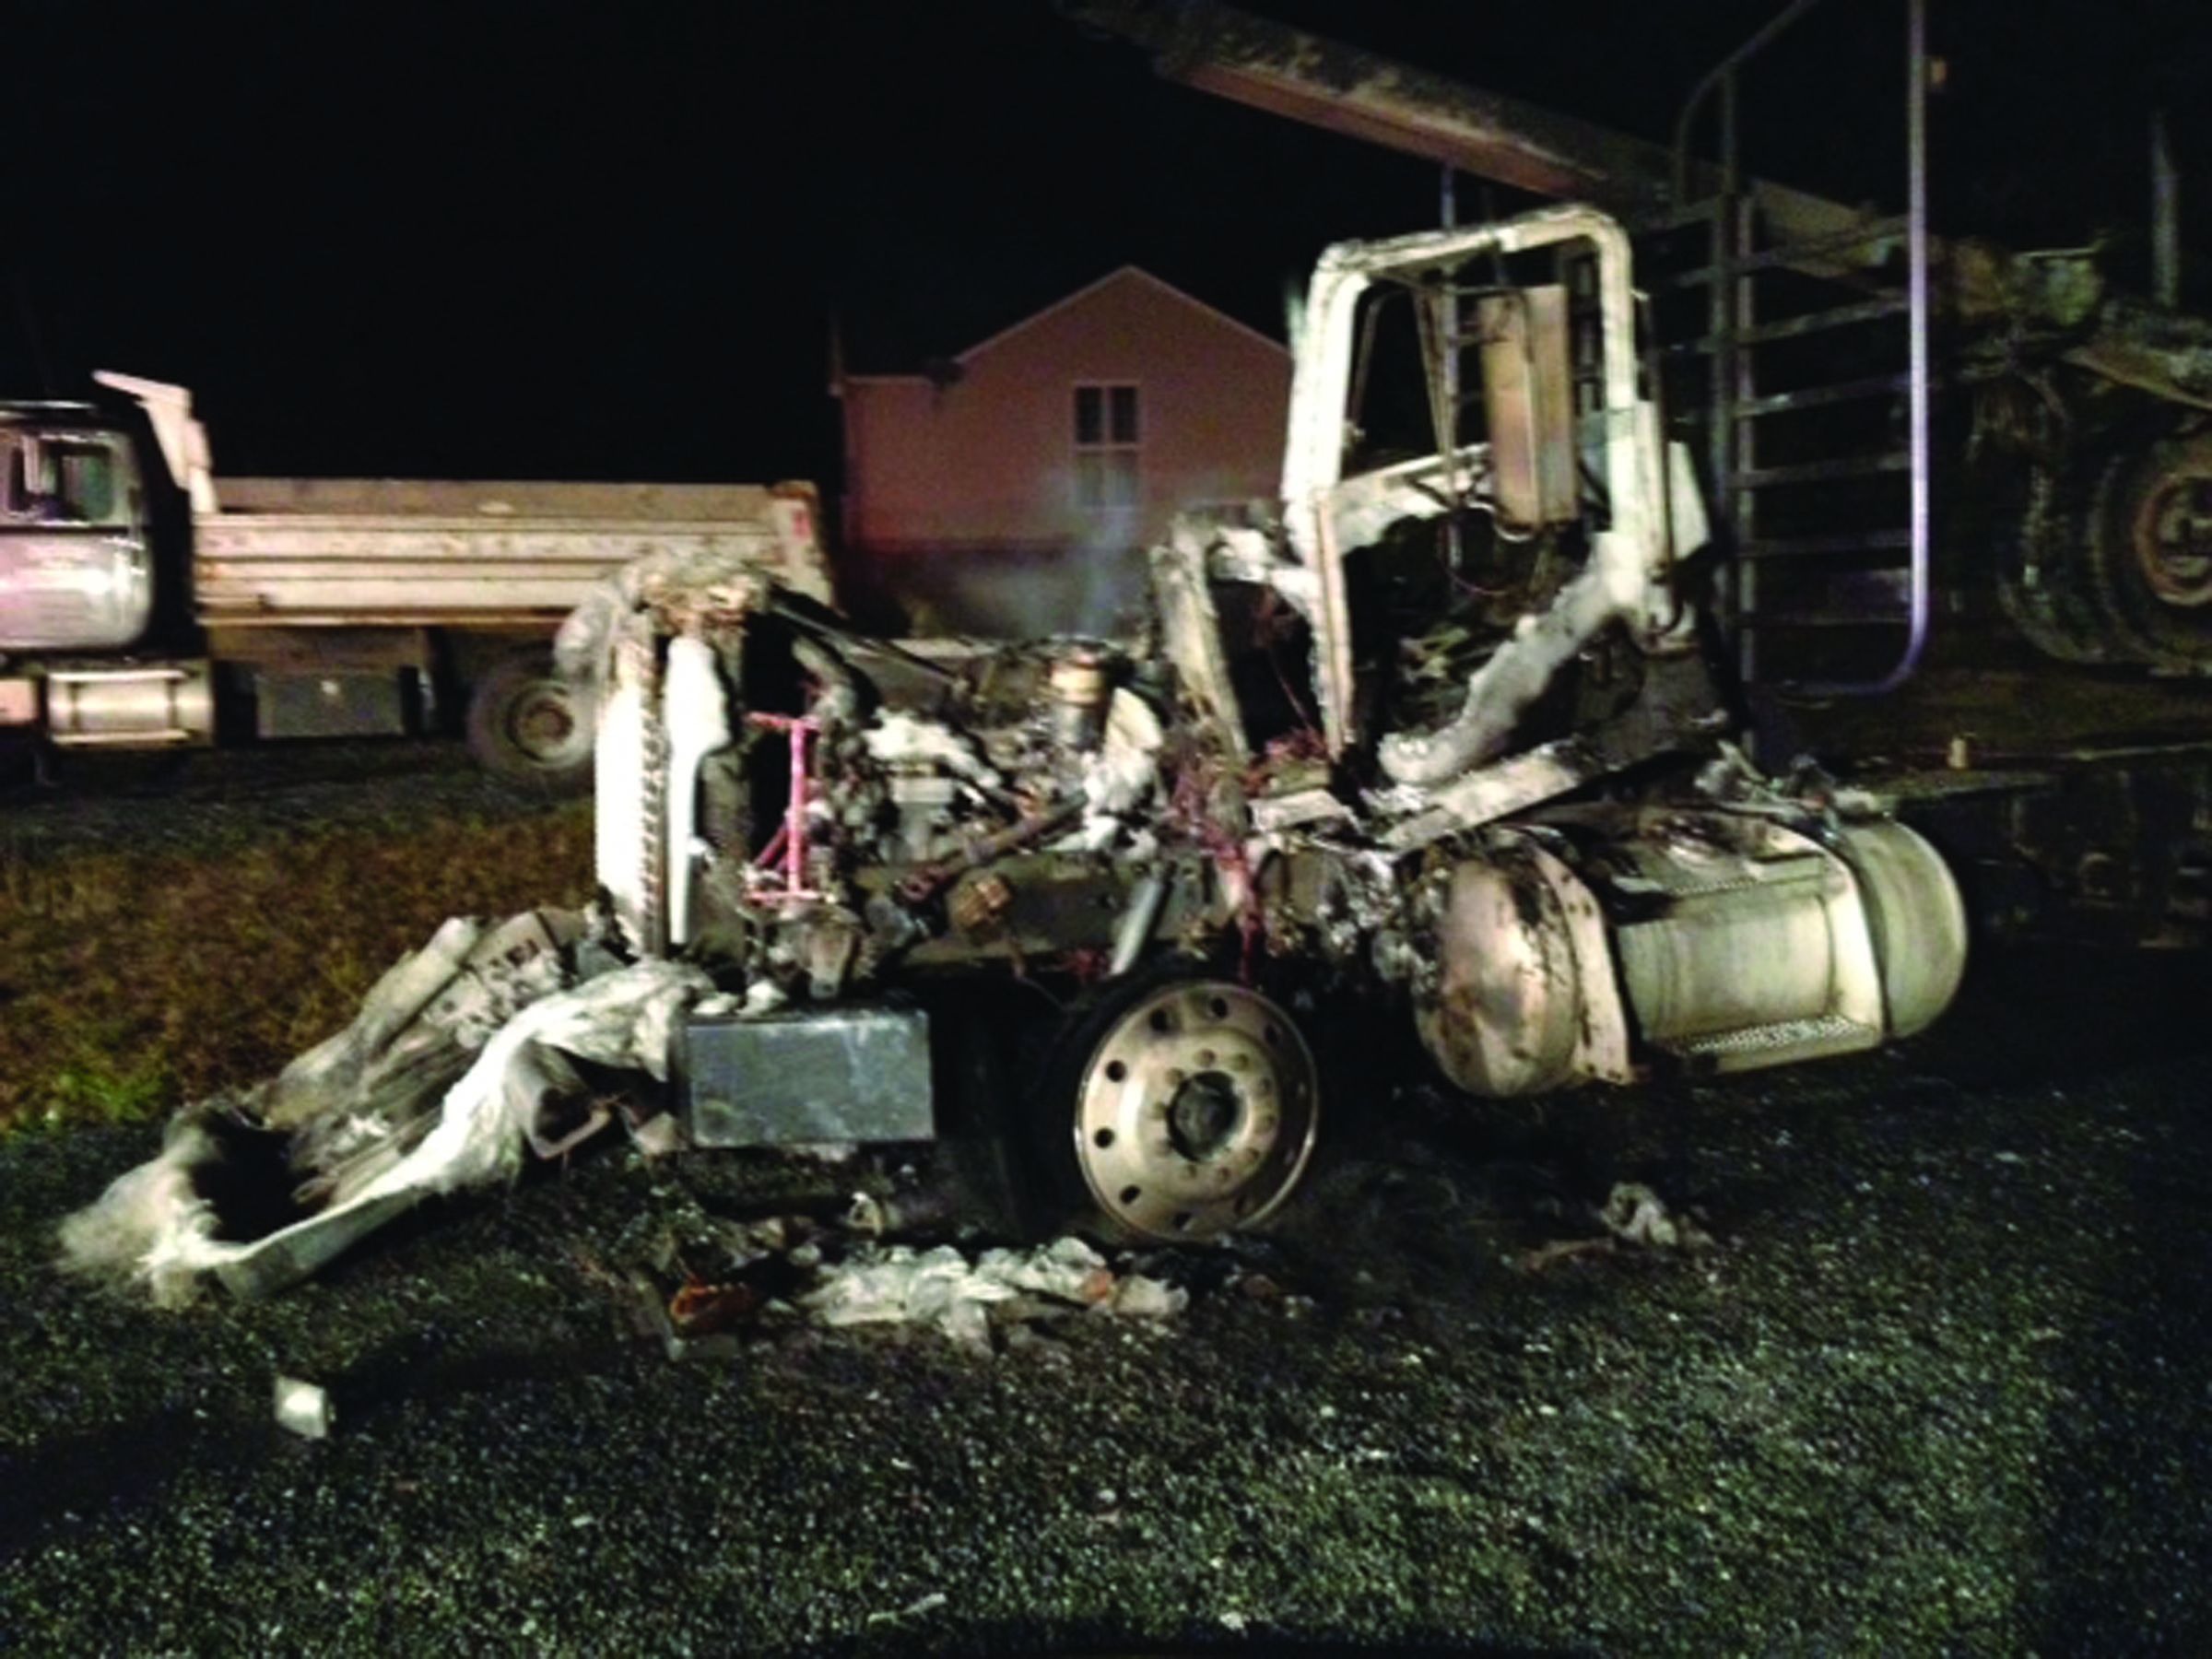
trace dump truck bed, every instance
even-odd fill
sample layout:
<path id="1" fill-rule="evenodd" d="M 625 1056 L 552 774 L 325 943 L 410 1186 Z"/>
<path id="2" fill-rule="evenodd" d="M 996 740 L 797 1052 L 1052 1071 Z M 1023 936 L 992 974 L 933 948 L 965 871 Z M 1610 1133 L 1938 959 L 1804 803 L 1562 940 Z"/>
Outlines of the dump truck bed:
<path id="1" fill-rule="evenodd" d="M 218 481 L 221 511 L 195 517 L 197 604 L 209 626 L 504 624 L 558 619 L 614 570 L 648 554 L 742 559 L 796 589 L 828 597 L 828 578 L 818 541 L 815 493 L 806 486 L 690 485 L 241 478 Z"/>

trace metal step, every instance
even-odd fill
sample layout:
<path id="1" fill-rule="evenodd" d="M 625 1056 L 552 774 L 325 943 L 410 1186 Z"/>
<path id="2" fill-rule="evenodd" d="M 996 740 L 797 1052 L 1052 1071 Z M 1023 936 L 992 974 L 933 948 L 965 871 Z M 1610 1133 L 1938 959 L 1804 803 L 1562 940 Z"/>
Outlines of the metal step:
<path id="1" fill-rule="evenodd" d="M 1714 1062 L 1723 1069 L 1728 1069 L 1730 1061 L 1771 1063 L 1773 1054 L 1786 1051 L 1800 1058 L 1846 1053 L 1876 1047 L 1882 1038 L 1879 1030 L 1841 1016 L 1823 1016 L 1701 1035 L 1660 1046 L 1683 1057 Z"/>
<path id="2" fill-rule="evenodd" d="M 1910 551 L 1913 541 L 1908 529 L 1884 529 L 1862 532 L 1791 537 L 1756 538 L 1737 544 L 1737 557 L 1752 560 L 1833 558 L 1876 552 Z"/>
<path id="3" fill-rule="evenodd" d="M 1753 489 L 1812 482 L 1841 480 L 1909 472 L 1912 462 L 1910 452 L 1896 450 L 1871 454 L 1841 457 L 1826 461 L 1744 470 L 1730 473 L 1726 483 L 1733 489 Z"/>
<path id="4" fill-rule="evenodd" d="M 1722 265 L 1707 265 L 1652 279 L 1650 287 L 1660 289 L 1688 289 L 1729 277 L 1783 270 L 1800 272 L 1820 270 L 1830 281 L 1847 282 L 1846 270 L 1868 271 L 1881 262 L 1840 259 L 1836 256 L 1876 243 L 1899 241 L 1907 232 L 1910 221 L 1903 216 L 1870 218 L 1829 236 L 1777 243 L 1741 255 Z M 1718 223 L 1722 210 L 1713 204 L 1702 204 L 1678 217 L 1679 222 Z"/>
<path id="5" fill-rule="evenodd" d="M 1873 614 L 1835 611 L 1790 611 L 1767 613 L 1761 616 L 1759 625 L 1767 629 L 1837 631 L 1853 629 L 1895 629 L 1904 625 L 1903 618 L 1895 614 Z"/>
<path id="6" fill-rule="evenodd" d="M 1874 299 L 1747 326 L 1731 335 L 1709 335 L 1668 346 L 1667 352 L 1677 357 L 1712 354 L 1730 340 L 1740 348 L 1811 336 L 1817 334 L 1874 324 L 1894 317 L 1909 317 L 1910 300 L 1903 294 L 1889 294 Z"/>
<path id="7" fill-rule="evenodd" d="M 1910 372 L 1900 372 L 1803 388 L 1786 393 L 1731 400 L 1731 417 L 1738 421 L 1806 408 L 1825 406 L 1911 391 Z"/>

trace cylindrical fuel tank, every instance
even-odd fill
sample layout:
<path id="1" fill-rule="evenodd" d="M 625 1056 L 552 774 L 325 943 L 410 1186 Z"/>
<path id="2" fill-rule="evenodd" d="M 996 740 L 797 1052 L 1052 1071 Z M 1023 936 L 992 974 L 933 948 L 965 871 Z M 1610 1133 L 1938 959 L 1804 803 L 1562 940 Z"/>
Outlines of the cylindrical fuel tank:
<path id="1" fill-rule="evenodd" d="M 214 740 L 214 689 L 208 664 L 195 661 L 124 667 L 54 670 L 46 678 L 49 736 L 57 747 L 142 747 L 164 744 L 206 744 Z"/>
<path id="2" fill-rule="evenodd" d="M 1415 1014 L 1420 1038 L 1445 1075 L 1456 1087 L 1481 1097 L 1506 1098 L 1549 1091 L 1590 1075 L 1583 1040 L 1594 975 L 1603 999 L 1611 999 L 1609 960 L 1586 965 L 1579 959 L 1575 938 L 1596 922 L 1596 905 L 1589 890 L 1557 861 L 1530 843 L 1508 841 L 1485 856 L 1460 864 L 1448 877 L 1435 917 L 1434 972 L 1416 993 Z"/>
<path id="3" fill-rule="evenodd" d="M 1605 878 L 1617 897 L 1615 943 L 1621 983 L 1640 1041 L 1656 1049 L 1697 1054 L 1720 1069 L 1744 1069 L 1862 1048 L 1921 1030 L 1947 1006 L 1964 970 L 1964 909 L 1948 869 L 1924 838 L 1900 823 L 1878 819 L 1838 827 L 1819 839 L 1763 819 L 1709 814 L 1660 820 L 1638 840 L 1611 851 Z"/>
<path id="4" fill-rule="evenodd" d="M 153 619 L 153 575 L 146 547 L 135 537 L 83 528 L 65 530 L 14 529 L 0 537 L 0 651 L 108 650 L 130 646 L 141 640 Z"/>
<path id="5" fill-rule="evenodd" d="M 1925 1028 L 1948 1004 L 1964 971 L 1965 910 L 1950 873 L 1927 841 L 1905 826 L 1879 818 L 1830 829 L 1819 836 L 1755 815 L 1673 810 L 1641 817 L 1628 832 L 1600 842 L 1507 835 L 1450 873 L 1434 912 L 1434 971 L 1417 986 L 1416 1015 L 1420 1036 L 1448 1078 L 1469 1092 L 1496 1098 L 1539 1092 L 1591 1077 L 1626 1078 L 1654 1055 L 1670 1053 L 1716 1070 L 1747 1069 L 1863 1048 Z"/>

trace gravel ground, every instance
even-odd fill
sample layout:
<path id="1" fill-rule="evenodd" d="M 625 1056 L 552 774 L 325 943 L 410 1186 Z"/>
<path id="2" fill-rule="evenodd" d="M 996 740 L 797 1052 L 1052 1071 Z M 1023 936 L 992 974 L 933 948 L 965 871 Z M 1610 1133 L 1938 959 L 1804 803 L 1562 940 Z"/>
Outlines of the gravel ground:
<path id="1" fill-rule="evenodd" d="M 500 1193 L 427 1209 L 289 1296 L 158 1314 L 90 1293 L 51 1271 L 53 1223 L 157 1144 L 153 1130 L 79 1129 L 1 1142 L 0 1649 L 28 1653 L 418 1652 L 838 1653 L 1261 1651 L 1547 1653 L 2212 1652 L 2212 1391 L 2205 1351 L 2212 1308 L 2212 1039 L 2194 963 L 2045 955 L 1979 963 L 1960 1011 L 1904 1051 L 1724 1086 L 1576 1097 L 1512 1127 L 1464 1118 L 1431 1099 L 1341 1099 L 1335 1147 L 1284 1226 L 1235 1250 L 1147 1258 L 1194 1292 L 1185 1312 L 1159 1322 L 1080 1313 L 1009 1330 L 990 1356 L 904 1328 L 778 1328 L 680 1362 L 641 1335 L 618 1268 L 700 1210 L 835 1207 L 854 1182 L 900 1177 L 732 1155 L 649 1164 L 611 1142 Z M 1618 1179 L 1643 1180 L 1714 1236 L 1711 1251 L 1530 1252 L 1602 1234 L 1586 1212 Z M 328 1440 L 299 1440 L 274 1424 L 270 1393 L 279 1373 L 325 1384 L 339 1414 Z"/>

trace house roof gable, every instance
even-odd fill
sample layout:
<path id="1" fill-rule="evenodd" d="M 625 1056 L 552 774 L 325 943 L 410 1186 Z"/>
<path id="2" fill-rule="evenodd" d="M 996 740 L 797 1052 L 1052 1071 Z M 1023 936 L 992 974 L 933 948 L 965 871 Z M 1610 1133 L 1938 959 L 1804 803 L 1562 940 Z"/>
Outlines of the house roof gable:
<path id="1" fill-rule="evenodd" d="M 953 360 L 965 369 L 980 358 L 1054 317 L 1081 305 L 1113 286 L 1133 280 L 1183 306 L 1195 310 L 1208 320 L 1288 358 L 1287 347 L 1135 265 L 1127 263 L 959 353 Z"/>

